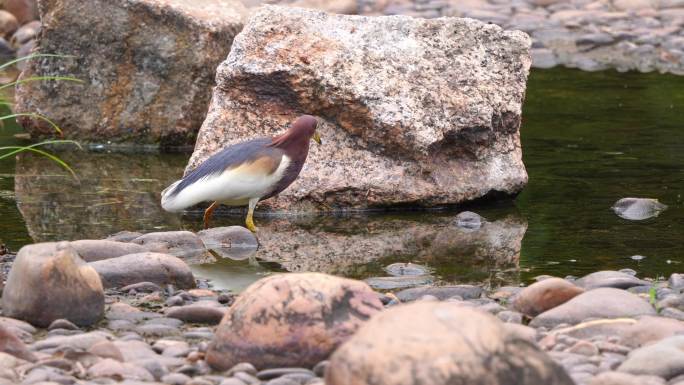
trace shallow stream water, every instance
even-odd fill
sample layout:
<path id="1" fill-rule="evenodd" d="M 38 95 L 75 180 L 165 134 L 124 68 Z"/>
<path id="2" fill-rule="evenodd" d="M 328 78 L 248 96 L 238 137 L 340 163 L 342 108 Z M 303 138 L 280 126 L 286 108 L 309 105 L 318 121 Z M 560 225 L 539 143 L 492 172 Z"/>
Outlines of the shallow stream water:
<path id="1" fill-rule="evenodd" d="M 681 195 L 684 190 L 684 78 L 669 75 L 607 72 L 590 73 L 564 69 L 535 70 L 530 77 L 521 130 L 524 158 L 531 182 L 515 200 L 467 208 L 489 220 L 479 231 L 458 230 L 452 222 L 459 210 L 439 211 L 411 211 L 331 216 L 262 216 L 256 218 L 263 247 L 252 257 L 193 266 L 197 276 L 211 278 L 215 286 L 239 290 L 262 276 L 274 271 L 319 271 L 359 278 L 385 276 L 384 267 L 395 262 L 413 262 L 431 268 L 431 281 L 438 283 L 486 283 L 494 286 L 527 282 L 540 274 L 580 276 L 601 269 L 633 268 L 642 276 L 656 278 L 684 270 L 684 214 Z M 79 174 L 79 182 L 46 158 L 29 154 L 19 156 L 15 161 L 0 160 L 0 242 L 15 250 L 28 243 L 53 240 L 97 239 L 122 230 L 155 231 L 201 228 L 201 212 L 181 216 L 163 212 L 159 205 L 159 191 L 180 176 L 189 154 L 119 153 L 67 151 L 60 154 Z M 656 198 L 670 207 L 656 218 L 635 222 L 620 218 L 609 209 L 616 200 L 630 196 Z M 0 146 L 23 143 L 13 136 L 21 130 L 8 124 L 0 130 Z M 213 225 L 243 225 L 242 215 L 218 215 Z"/>

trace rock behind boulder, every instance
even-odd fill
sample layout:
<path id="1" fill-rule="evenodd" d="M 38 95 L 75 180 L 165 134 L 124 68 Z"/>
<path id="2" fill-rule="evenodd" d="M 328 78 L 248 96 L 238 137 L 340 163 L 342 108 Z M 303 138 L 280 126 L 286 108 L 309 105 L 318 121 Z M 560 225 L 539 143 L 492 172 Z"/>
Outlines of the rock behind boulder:
<path id="1" fill-rule="evenodd" d="M 295 8 L 264 6 L 255 13 L 235 40 L 230 55 L 217 69 L 217 85 L 207 117 L 200 131 L 188 171 L 225 146 L 256 137 L 279 134 L 301 113 L 321 116 L 326 121 L 318 126 L 325 145 L 312 147 L 307 162 L 297 181 L 270 204 L 272 208 L 309 211 L 348 207 L 364 208 L 406 203 L 428 206 L 469 201 L 497 192 L 516 194 L 525 184 L 528 178 L 522 162 L 519 136 L 520 116 L 530 62 L 529 52 L 530 40 L 527 35 L 469 19 L 447 18 L 428 20 L 402 16 L 382 17 L 345 16 Z"/>
<path id="2" fill-rule="evenodd" d="M 73 55 L 67 58 L 50 57 L 31 60 L 21 78 L 36 76 L 70 76 L 83 80 L 82 84 L 66 81 L 45 81 L 24 83 L 16 89 L 16 112 L 40 112 L 57 123 L 63 130 L 66 137 L 97 142 L 111 141 L 160 144 L 164 146 L 192 144 L 206 112 L 213 84 L 216 66 L 228 55 L 233 38 L 242 28 L 245 9 L 238 0 L 207 0 L 200 2 L 188 0 L 68 0 L 40 2 L 40 11 L 43 24 L 37 47 L 39 53 Z M 54 129 L 43 121 L 23 117 L 19 122 L 34 136 L 54 135 Z"/>

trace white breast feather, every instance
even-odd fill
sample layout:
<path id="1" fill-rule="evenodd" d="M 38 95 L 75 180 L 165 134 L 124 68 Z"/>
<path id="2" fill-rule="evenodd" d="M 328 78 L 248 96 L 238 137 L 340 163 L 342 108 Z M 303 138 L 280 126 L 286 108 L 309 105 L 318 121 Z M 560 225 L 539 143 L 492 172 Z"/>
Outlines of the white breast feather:
<path id="1" fill-rule="evenodd" d="M 220 174 L 213 175 L 202 179 L 188 186 L 175 196 L 169 198 L 167 192 L 171 190 L 171 186 L 162 192 L 162 206 L 166 211 L 177 212 L 204 201 L 217 201 L 227 205 L 238 206 L 247 204 L 249 199 L 262 197 L 268 194 L 283 175 L 292 160 L 284 154 L 275 172 L 269 175 L 248 172 L 246 167 L 239 167 L 227 170 Z"/>

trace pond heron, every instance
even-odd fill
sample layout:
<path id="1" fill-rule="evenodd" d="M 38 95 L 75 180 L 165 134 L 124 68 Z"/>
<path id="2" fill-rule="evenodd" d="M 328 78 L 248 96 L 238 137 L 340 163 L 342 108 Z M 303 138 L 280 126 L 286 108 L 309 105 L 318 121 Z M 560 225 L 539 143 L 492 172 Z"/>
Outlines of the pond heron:
<path id="1" fill-rule="evenodd" d="M 253 220 L 253 212 L 258 202 L 277 195 L 288 187 L 298 176 L 308 155 L 310 139 L 321 145 L 320 135 L 316 132 L 318 119 L 309 115 L 303 115 L 296 120 L 284 134 L 270 138 L 259 138 L 232 145 L 214 154 L 181 179 L 173 183 L 162 192 L 161 204 L 165 211 L 178 212 L 204 201 L 214 202 L 204 211 L 204 227 L 208 228 L 210 219 L 215 208 L 221 204 L 229 206 L 249 206 L 245 226 L 253 232 L 257 232 Z"/>

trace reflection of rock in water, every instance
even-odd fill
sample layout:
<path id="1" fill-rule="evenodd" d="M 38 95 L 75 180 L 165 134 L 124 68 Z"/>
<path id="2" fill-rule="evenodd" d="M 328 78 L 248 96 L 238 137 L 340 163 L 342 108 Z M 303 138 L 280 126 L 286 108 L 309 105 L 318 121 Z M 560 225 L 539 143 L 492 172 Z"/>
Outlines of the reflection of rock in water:
<path id="1" fill-rule="evenodd" d="M 124 229 L 142 230 L 177 229 L 181 226 L 177 216 L 162 212 L 159 203 L 159 192 L 180 174 L 183 166 L 183 157 L 168 158 L 154 155 L 98 154 L 77 151 L 59 154 L 77 173 L 80 183 L 49 159 L 31 154 L 23 154 L 17 157 L 16 166 L 15 189 L 18 206 L 31 236 L 36 242 L 60 239 L 70 240 L 87 238 L 98 239 Z"/>
<path id="2" fill-rule="evenodd" d="M 388 263 L 398 261 L 413 261 L 425 264 L 436 269 L 435 274 L 447 280 L 479 280 L 491 278 L 490 273 L 496 270 L 517 269 L 519 260 L 522 239 L 527 227 L 526 220 L 515 216 L 509 216 L 495 221 L 483 223 L 479 230 L 461 229 L 452 224 L 453 217 L 432 217 L 428 220 L 418 221 L 398 217 L 372 216 L 351 219 L 331 218 L 316 218 L 315 222 L 308 225 L 295 224 L 288 220 L 274 220 L 269 224 L 262 225 L 259 230 L 260 248 L 256 255 L 259 259 L 279 263 L 288 271 L 314 271 L 345 275 L 360 276 L 367 275 L 364 265 L 376 260 L 387 259 Z M 370 272 L 383 275 L 382 269 Z"/>

